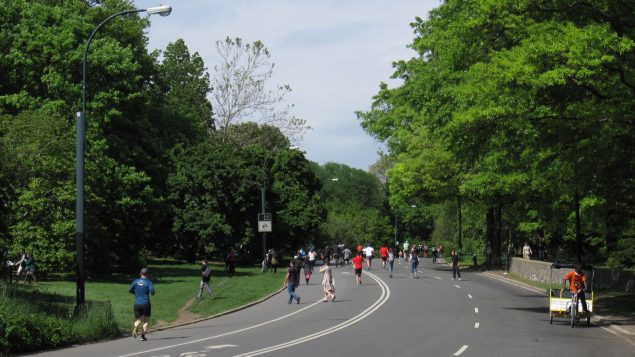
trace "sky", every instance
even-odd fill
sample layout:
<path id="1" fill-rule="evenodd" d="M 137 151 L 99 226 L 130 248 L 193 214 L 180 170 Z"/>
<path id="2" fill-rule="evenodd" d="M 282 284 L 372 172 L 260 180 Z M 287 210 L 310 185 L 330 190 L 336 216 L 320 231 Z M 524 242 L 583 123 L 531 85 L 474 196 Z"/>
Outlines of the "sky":
<path id="1" fill-rule="evenodd" d="M 391 87 L 399 86 L 399 81 L 389 79 L 393 73 L 392 62 L 417 56 L 415 52 L 407 47 L 415 37 L 409 24 L 417 17 L 426 18 L 429 10 L 439 5 L 440 0 L 171 0 L 133 0 L 136 8 L 146 8 L 163 4 L 173 6 L 172 14 L 167 17 L 153 16 L 148 34 L 150 50 L 165 48 L 167 44 L 183 38 L 191 53 L 197 52 L 203 59 L 207 68 L 212 69 L 218 62 L 214 42 L 228 37 L 239 37 L 250 43 L 259 40 L 268 48 L 275 66 L 271 85 L 289 84 L 292 89 L 285 102 L 294 105 L 292 115 L 305 119 L 311 128 L 297 144 L 309 160 L 319 163 L 336 162 L 366 171 L 378 158 L 378 152 L 384 147 L 362 129 L 354 112 L 369 110 L 380 83 L 385 82 Z"/>

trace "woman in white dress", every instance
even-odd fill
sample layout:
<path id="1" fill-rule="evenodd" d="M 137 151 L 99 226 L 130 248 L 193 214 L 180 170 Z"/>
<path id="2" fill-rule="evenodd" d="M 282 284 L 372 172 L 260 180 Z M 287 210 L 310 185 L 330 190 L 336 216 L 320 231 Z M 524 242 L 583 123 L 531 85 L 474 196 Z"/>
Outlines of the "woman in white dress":
<path id="1" fill-rule="evenodd" d="M 332 275 L 332 272 L 328 258 L 320 269 L 320 272 L 323 273 L 323 277 L 322 284 L 325 296 L 322 302 L 328 302 L 330 297 L 332 303 L 336 298 Z"/>

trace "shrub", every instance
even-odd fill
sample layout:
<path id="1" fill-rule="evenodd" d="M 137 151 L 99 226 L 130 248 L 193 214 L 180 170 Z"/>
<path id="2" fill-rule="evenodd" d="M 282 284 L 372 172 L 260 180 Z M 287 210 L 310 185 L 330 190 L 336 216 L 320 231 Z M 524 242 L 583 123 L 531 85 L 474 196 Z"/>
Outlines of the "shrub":
<path id="1" fill-rule="evenodd" d="M 0 338 L 0 355 L 31 352 L 49 348 L 55 348 L 117 336 L 119 332 L 109 303 L 88 303 L 81 313 L 77 314 L 72 300 L 58 295 L 25 290 L 13 285 L 0 283 Z"/>

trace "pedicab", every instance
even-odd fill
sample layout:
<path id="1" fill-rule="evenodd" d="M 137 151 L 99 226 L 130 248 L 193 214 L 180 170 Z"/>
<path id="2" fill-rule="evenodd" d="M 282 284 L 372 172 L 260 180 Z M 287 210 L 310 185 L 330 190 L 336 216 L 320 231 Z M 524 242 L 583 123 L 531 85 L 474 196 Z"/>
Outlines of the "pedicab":
<path id="1" fill-rule="evenodd" d="M 561 318 L 570 320 L 571 327 L 578 325 L 580 319 L 586 319 L 587 326 L 590 326 L 591 317 L 593 313 L 593 301 L 594 297 L 593 286 L 594 271 L 593 267 L 586 266 L 582 269 L 591 272 L 590 284 L 588 275 L 587 282 L 588 290 L 580 292 L 585 294 L 588 312 L 584 311 L 581 303 L 578 303 L 578 293 L 564 289 L 549 289 L 549 321 L 551 325 L 554 318 Z M 561 269 L 572 269 L 576 266 L 573 264 L 565 264 L 556 262 L 551 266 L 549 283 L 553 283 L 552 275 L 555 268 L 558 272 Z M 560 281 L 564 280 L 564 274 L 560 274 Z"/>

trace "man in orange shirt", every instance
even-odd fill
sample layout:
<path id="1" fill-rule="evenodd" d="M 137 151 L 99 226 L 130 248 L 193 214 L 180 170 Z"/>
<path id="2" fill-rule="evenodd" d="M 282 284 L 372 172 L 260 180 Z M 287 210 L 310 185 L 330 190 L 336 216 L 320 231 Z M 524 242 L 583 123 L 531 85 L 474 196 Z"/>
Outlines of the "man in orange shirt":
<path id="1" fill-rule="evenodd" d="M 563 287 L 566 288 L 567 281 L 569 281 L 569 288 L 572 293 L 578 293 L 578 301 L 582 302 L 583 311 L 587 313 L 589 312 L 587 306 L 584 292 L 587 288 L 586 277 L 584 273 L 580 264 L 576 264 L 573 271 L 570 272 L 565 275 L 563 283 Z"/>
<path id="2" fill-rule="evenodd" d="M 386 269 L 386 262 L 388 258 L 388 247 L 387 249 L 385 242 L 380 249 L 380 255 L 382 263 L 383 268 Z"/>
<path id="3" fill-rule="evenodd" d="M 357 284 L 357 285 L 361 285 L 361 279 L 363 260 L 362 254 L 361 252 L 357 252 L 357 254 L 352 260 L 353 265 L 355 270 L 355 276 Z"/>

